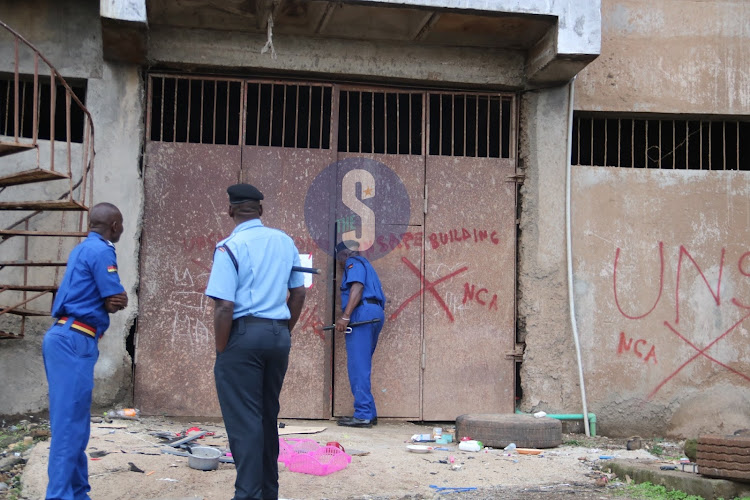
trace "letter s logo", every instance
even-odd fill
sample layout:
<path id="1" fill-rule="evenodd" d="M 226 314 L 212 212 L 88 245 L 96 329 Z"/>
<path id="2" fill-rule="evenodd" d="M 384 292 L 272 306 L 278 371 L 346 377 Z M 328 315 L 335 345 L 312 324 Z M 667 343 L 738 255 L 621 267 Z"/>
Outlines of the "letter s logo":
<path id="1" fill-rule="evenodd" d="M 375 197 L 375 180 L 372 174 L 366 170 L 360 169 L 353 169 L 346 173 L 342 180 L 342 202 L 356 214 L 361 218 L 361 234 L 359 238 L 356 237 L 356 231 L 349 231 L 342 234 L 342 241 L 353 240 L 359 242 L 359 251 L 364 251 L 370 248 L 373 244 L 375 240 L 375 216 L 373 211 L 359 199 L 357 198 L 356 191 L 357 184 L 361 185 L 362 200 Z"/>

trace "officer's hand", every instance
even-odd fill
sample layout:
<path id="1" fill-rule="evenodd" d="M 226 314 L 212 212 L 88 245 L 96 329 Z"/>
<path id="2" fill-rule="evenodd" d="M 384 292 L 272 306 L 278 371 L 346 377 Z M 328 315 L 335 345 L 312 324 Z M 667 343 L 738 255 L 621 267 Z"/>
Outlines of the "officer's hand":
<path id="1" fill-rule="evenodd" d="M 335 325 L 335 329 L 337 332 L 341 332 L 343 333 L 347 327 L 350 321 L 350 320 L 345 318 L 342 316 L 337 320 Z"/>
<path id="2" fill-rule="evenodd" d="M 127 293 L 123 291 L 123 292 L 105 298 L 105 309 L 110 313 L 114 313 L 123 309 L 127 307 L 128 301 Z"/>

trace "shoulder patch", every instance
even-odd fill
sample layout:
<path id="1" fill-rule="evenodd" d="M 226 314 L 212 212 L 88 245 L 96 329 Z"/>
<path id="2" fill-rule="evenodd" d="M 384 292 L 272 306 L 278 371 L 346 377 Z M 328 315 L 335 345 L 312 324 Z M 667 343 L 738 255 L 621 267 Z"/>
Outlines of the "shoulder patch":
<path id="1" fill-rule="evenodd" d="M 115 266 L 108 266 L 107 269 L 108 272 L 111 273 L 116 273 L 117 271 L 117 267 Z"/>
<path id="2" fill-rule="evenodd" d="M 220 246 L 219 248 L 218 246 L 218 250 L 222 252 L 226 252 L 226 248 L 224 246 Z"/>
<path id="3" fill-rule="evenodd" d="M 354 267 L 353 264 L 351 264 L 346 268 L 349 269 L 350 269 Z"/>

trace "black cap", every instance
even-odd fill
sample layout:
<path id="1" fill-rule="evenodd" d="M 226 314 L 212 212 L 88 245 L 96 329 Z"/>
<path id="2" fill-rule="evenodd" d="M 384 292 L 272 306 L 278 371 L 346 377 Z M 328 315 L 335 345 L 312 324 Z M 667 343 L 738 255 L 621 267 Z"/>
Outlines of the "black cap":
<path id="1" fill-rule="evenodd" d="M 227 188 L 230 204 L 238 204 L 253 200 L 259 201 L 264 199 L 263 194 L 255 187 L 249 184 L 242 183 L 233 185 Z"/>
<path id="2" fill-rule="evenodd" d="M 346 250 L 350 250 L 355 252 L 358 251 L 359 243 L 353 240 L 349 240 L 340 242 L 336 245 L 335 250 L 337 253 Z"/>

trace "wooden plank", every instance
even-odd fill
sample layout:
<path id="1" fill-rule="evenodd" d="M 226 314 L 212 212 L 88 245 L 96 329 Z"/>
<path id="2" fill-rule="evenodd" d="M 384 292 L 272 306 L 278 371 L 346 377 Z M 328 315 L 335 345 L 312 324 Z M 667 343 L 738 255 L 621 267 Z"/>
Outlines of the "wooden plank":
<path id="1" fill-rule="evenodd" d="M 69 179 L 68 175 L 55 171 L 38 168 L 27 170 L 6 175 L 0 177 L 0 186 L 8 186 L 54 180 Z"/>
<path id="2" fill-rule="evenodd" d="M 0 266 L 12 266 L 16 267 L 20 266 L 25 267 L 45 267 L 66 266 L 68 262 L 64 261 L 39 261 L 19 260 L 14 261 L 0 261 Z"/>
<path id="3" fill-rule="evenodd" d="M 28 285 L 6 284 L 0 284 L 0 291 L 10 290 L 15 291 L 48 291 L 53 292 L 58 289 L 58 285 Z"/>
<path id="4" fill-rule="evenodd" d="M 0 235 L 7 236 L 40 236 L 63 237 L 85 237 L 89 234 L 87 232 L 53 231 L 42 231 L 20 230 L 0 230 Z"/>
<path id="5" fill-rule="evenodd" d="M 22 316 L 49 316 L 51 315 L 50 311 L 35 310 L 29 309 L 19 308 L 15 308 L 10 310 L 2 312 L 2 314 L 12 314 Z M 2 311 L 9 306 L 4 306 L 0 305 L 0 311 Z"/>
<path id="6" fill-rule="evenodd" d="M 85 211 L 89 209 L 79 202 L 72 200 L 41 200 L 37 201 L 12 201 L 0 202 L 0 210 L 62 210 Z"/>
<path id="7" fill-rule="evenodd" d="M 10 143 L 6 143 L 0 142 L 0 156 L 4 156 L 16 153 L 22 151 L 27 151 L 36 147 L 32 144 Z"/>
<path id="8" fill-rule="evenodd" d="M 21 339 L 25 337 L 21 334 L 17 335 L 9 332 L 1 331 L 0 332 L 0 340 L 5 339 Z"/>

